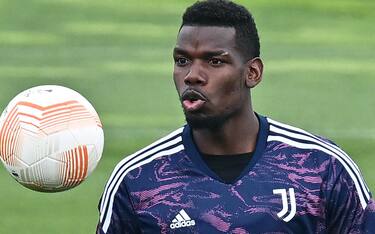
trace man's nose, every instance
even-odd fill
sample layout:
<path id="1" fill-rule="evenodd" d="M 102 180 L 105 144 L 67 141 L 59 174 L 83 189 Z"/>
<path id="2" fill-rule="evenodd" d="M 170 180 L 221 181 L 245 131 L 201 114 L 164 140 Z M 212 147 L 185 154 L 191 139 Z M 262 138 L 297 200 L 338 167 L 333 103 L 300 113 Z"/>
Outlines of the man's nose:
<path id="1" fill-rule="evenodd" d="M 187 85 L 193 86 L 196 85 L 202 85 L 206 84 L 206 80 L 203 76 L 203 73 L 201 65 L 197 62 L 194 62 L 190 67 L 184 79 L 184 83 Z"/>

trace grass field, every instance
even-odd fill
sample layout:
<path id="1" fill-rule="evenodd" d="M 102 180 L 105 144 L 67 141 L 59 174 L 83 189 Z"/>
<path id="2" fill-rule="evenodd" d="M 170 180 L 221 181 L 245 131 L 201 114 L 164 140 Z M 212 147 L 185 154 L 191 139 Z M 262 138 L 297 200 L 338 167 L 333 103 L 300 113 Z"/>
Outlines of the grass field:
<path id="1" fill-rule="evenodd" d="M 180 16 L 186 7 L 194 1 L 170 0 L 150 1 L 128 0 L 124 1 L 42 0 L 0 0 L 0 111 L 4 108 L 11 98 L 24 89 L 41 84 L 55 84 L 67 86 L 80 92 L 94 104 L 104 124 L 105 136 L 105 150 L 100 164 L 86 182 L 71 191 L 54 194 L 46 194 L 30 191 L 19 185 L 0 166 L 0 233 L 55 233 L 94 233 L 98 215 L 96 207 L 106 181 L 114 166 L 122 157 L 180 126 L 184 123 L 171 75 L 173 65 L 171 55 L 180 21 Z M 375 13 L 375 2 L 369 0 L 299 1 L 295 0 L 265 1 L 260 0 L 238 1 L 253 10 L 259 30 L 265 69 L 264 82 L 253 91 L 254 108 L 260 113 L 330 138 L 340 145 L 352 156 L 362 169 L 371 189 L 375 191 L 375 86 Z"/>

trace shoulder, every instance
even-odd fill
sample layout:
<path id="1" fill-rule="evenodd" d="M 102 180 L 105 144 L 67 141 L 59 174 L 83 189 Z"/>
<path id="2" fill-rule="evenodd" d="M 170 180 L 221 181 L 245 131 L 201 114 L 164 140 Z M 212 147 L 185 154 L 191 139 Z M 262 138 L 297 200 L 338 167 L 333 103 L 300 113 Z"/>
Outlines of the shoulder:
<path id="1" fill-rule="evenodd" d="M 184 149 L 182 142 L 182 134 L 183 128 L 179 128 L 171 133 L 138 151 L 126 157 L 116 165 L 107 182 L 104 189 L 99 208 L 101 212 L 101 221 L 105 216 L 111 217 L 111 211 L 114 205 L 115 197 L 119 197 L 123 204 L 127 202 L 132 203 L 128 200 L 128 185 L 122 181 L 133 171 L 145 165 L 151 164 L 156 160 L 164 156 L 175 154 Z M 138 184 L 142 184 L 142 181 L 137 181 Z M 105 212 L 109 210 L 109 215 Z"/>
<path id="2" fill-rule="evenodd" d="M 162 157 L 178 153 L 184 149 L 182 141 L 182 134 L 184 127 L 181 127 L 156 141 L 132 154 L 127 156 L 118 163 L 115 167 L 109 180 L 110 181 L 115 179 L 118 180 L 118 179 L 122 180 L 129 172 L 138 168 L 145 165 L 149 164 Z"/>
<path id="3" fill-rule="evenodd" d="M 269 135 L 267 141 L 270 142 L 278 142 L 290 146 L 286 148 L 292 148 L 310 152 L 318 160 L 325 160 L 325 162 L 329 162 L 327 165 L 327 169 L 325 172 L 330 179 L 330 181 L 341 181 L 345 180 L 347 184 L 352 184 L 352 187 L 357 191 L 363 208 L 365 208 L 370 196 L 369 190 L 364 180 L 359 168 L 347 153 L 330 140 L 310 133 L 302 129 L 278 122 L 269 118 L 267 118 L 269 125 Z"/>
<path id="4" fill-rule="evenodd" d="M 343 150 L 333 142 L 323 137 L 315 135 L 309 132 L 299 128 L 295 127 L 267 118 L 269 125 L 269 135 L 267 141 L 270 142 L 274 141 L 282 143 L 294 148 L 313 152 L 316 157 L 320 157 L 324 160 L 328 159 L 339 166 L 341 166 L 345 169 L 350 172 L 355 171 L 359 171 L 358 167 L 346 152 Z"/>
<path id="5" fill-rule="evenodd" d="M 349 159 L 349 156 L 339 147 L 333 142 L 321 136 L 318 136 L 311 133 L 302 129 L 267 118 L 269 125 L 269 135 L 267 141 L 269 142 L 274 141 L 283 143 L 295 148 L 308 150 L 312 150 L 322 153 L 319 155 L 325 155 L 332 158 L 337 159 L 341 162 L 342 160 Z"/>

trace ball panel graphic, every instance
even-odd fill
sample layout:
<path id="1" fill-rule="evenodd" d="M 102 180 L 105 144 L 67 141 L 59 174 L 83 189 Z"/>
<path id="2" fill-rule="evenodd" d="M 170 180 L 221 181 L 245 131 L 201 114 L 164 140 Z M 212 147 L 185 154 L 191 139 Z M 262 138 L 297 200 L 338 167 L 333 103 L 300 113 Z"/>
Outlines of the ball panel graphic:
<path id="1" fill-rule="evenodd" d="M 50 192 L 56 192 L 65 190 L 75 187 L 87 178 L 97 165 L 102 155 L 104 143 L 104 135 L 100 119 L 94 108 L 85 98 L 75 91 L 61 86 L 53 86 L 49 85 L 35 87 L 22 92 L 13 99 L 4 110 L 0 118 L 0 159 L 9 172 L 18 182 L 26 187 L 37 191 Z"/>

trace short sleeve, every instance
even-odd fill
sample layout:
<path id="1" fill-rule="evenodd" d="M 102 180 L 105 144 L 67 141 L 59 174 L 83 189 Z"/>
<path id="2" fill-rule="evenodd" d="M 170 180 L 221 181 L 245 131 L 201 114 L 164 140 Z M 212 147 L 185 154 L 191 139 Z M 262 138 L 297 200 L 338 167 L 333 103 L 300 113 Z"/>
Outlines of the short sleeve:
<path id="1" fill-rule="evenodd" d="M 328 173 L 328 181 L 326 195 L 326 216 L 328 233 L 364 233 L 362 229 L 370 227 L 367 219 L 373 219 L 374 215 L 371 216 L 368 210 L 372 202 L 370 193 L 363 179 L 358 167 L 354 163 L 354 162 L 348 159 L 347 161 L 343 161 L 333 160 Z"/>
<path id="2" fill-rule="evenodd" d="M 137 223 L 137 218 L 134 211 L 127 189 L 124 182 L 123 182 L 115 194 L 110 194 L 111 190 L 106 190 L 103 194 L 100 200 L 99 205 L 99 209 L 100 217 L 96 232 L 98 234 L 131 234 L 140 233 Z M 113 196 L 113 200 L 111 200 L 111 196 Z"/>

